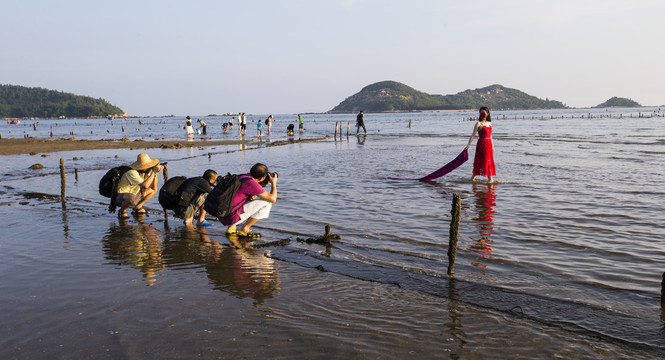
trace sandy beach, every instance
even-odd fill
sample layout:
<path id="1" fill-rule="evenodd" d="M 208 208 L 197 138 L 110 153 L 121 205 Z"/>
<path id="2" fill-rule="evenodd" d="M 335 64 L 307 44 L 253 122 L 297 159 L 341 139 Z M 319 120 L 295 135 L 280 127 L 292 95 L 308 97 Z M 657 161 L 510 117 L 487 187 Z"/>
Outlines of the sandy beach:
<path id="1" fill-rule="evenodd" d="M 105 140 L 85 140 L 69 138 L 47 139 L 34 138 L 24 139 L 12 139 L 0 139 L 0 155 L 13 155 L 35 153 L 51 153 L 64 151 L 85 150 L 116 149 L 152 149 L 156 148 L 171 149 L 177 149 L 181 148 L 226 145 L 247 144 L 256 142 L 256 140 L 196 140 L 188 141 L 166 140 L 156 140 L 152 141 L 138 140 L 131 141 L 111 139 Z M 326 138 L 315 138 L 311 139 L 290 139 L 282 141 L 276 141 L 268 143 L 267 146 L 276 146 L 293 143 L 319 141 Z"/>

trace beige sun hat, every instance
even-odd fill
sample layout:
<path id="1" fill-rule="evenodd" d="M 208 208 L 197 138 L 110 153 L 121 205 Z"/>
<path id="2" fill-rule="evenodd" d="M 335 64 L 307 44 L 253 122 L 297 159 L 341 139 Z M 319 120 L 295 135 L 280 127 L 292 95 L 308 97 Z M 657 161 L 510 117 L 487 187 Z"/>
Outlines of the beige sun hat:
<path id="1" fill-rule="evenodd" d="M 137 161 L 131 164 L 130 166 L 132 169 L 139 170 L 145 170 L 153 167 L 159 164 L 159 160 L 155 158 L 150 158 L 147 153 L 142 153 L 137 156 Z"/>

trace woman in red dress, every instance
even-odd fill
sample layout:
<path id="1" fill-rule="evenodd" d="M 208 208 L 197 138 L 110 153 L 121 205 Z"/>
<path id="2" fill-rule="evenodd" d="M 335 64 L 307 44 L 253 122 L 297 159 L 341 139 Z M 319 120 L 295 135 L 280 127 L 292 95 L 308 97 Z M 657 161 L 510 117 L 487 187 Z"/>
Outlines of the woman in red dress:
<path id="1" fill-rule="evenodd" d="M 496 174 L 494 160 L 493 156 L 494 152 L 494 147 L 492 139 L 491 117 L 489 109 L 486 107 L 481 107 L 479 111 L 479 119 L 474 128 L 473 132 L 465 149 L 467 150 L 472 143 L 477 132 L 479 137 L 477 144 L 474 161 L 472 182 L 477 178 L 475 177 L 479 175 L 488 177 L 490 183 L 493 183 L 493 178 Z"/>

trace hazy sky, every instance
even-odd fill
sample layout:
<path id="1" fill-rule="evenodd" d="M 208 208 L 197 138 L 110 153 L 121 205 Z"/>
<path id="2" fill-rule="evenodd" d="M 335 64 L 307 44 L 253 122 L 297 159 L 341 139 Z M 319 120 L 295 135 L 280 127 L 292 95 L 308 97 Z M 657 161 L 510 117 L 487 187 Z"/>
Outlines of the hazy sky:
<path id="1" fill-rule="evenodd" d="M 392 79 L 428 93 L 446 95 L 499 83 L 538 97 L 559 100 L 572 107 L 596 106 L 614 96 L 630 98 L 644 105 L 665 105 L 665 20 L 665 1 L 661 0 L 551 0 L 450 1 L 446 0 L 386 0 L 218 1 L 208 0 L 174 1 L 165 0 L 61 1 L 1 0 L 0 5 L 0 83 L 52 89 L 105 99 L 133 115 L 201 115 L 241 111 L 254 114 L 327 111 L 371 83 Z"/>

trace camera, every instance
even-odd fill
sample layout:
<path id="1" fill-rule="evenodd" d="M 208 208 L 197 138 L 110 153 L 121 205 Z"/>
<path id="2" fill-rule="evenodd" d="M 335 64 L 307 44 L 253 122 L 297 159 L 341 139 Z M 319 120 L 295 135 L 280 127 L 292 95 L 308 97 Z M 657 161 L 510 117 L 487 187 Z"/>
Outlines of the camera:
<path id="1" fill-rule="evenodd" d="M 264 187 L 270 183 L 269 177 L 267 175 L 264 180 L 260 182 L 260 185 Z M 271 177 L 278 177 L 278 173 L 276 172 L 275 172 L 267 174 Z"/>

